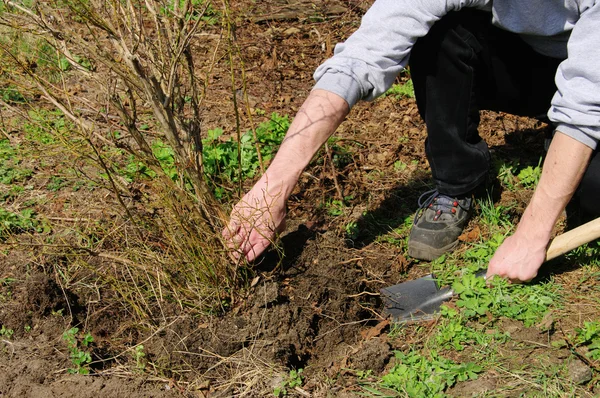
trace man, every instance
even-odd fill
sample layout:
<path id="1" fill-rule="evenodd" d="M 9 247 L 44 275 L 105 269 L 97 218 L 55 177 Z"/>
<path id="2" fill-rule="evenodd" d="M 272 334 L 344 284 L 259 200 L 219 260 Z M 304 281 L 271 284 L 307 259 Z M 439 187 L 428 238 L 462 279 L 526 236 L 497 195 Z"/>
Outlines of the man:
<path id="1" fill-rule="evenodd" d="M 284 227 L 285 203 L 303 171 L 319 148 L 336 129 L 357 100 L 371 100 L 384 93 L 409 63 L 419 110 L 427 126 L 426 152 L 437 188 L 426 201 L 421 201 L 409 239 L 409 254 L 417 258 L 432 259 L 453 248 L 472 210 L 474 192 L 484 186 L 489 172 L 490 158 L 487 146 L 477 133 L 480 109 L 500 110 L 530 116 L 546 115 L 557 128 L 546 157 L 540 182 L 514 233 L 498 248 L 489 265 L 488 276 L 496 274 L 516 282 L 532 280 L 543 262 L 553 226 L 583 179 L 581 204 L 596 212 L 600 161 L 595 151 L 600 134 L 600 1 L 588 0 L 378 0 L 364 16 L 360 28 L 345 42 L 336 46 L 334 55 L 315 71 L 316 85 L 297 114 L 276 157 L 264 175 L 233 209 L 230 222 L 223 235 L 238 254 L 251 261 L 263 252 L 275 234 Z M 586 167 L 593 156 L 592 167 Z"/>

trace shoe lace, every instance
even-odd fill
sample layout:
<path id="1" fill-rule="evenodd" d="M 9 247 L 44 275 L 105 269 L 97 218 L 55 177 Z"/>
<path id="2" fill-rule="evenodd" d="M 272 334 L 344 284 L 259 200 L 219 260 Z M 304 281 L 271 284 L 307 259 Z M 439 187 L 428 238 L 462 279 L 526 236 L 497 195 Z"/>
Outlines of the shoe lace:
<path id="1" fill-rule="evenodd" d="M 415 217 L 413 223 L 416 224 L 425 211 L 430 208 L 435 212 L 433 220 L 436 221 L 444 214 L 456 214 L 457 208 L 459 207 L 468 210 L 463 207 L 458 199 L 449 197 L 449 196 L 441 194 L 437 189 L 432 189 L 422 194 L 418 200 L 418 209 Z"/>

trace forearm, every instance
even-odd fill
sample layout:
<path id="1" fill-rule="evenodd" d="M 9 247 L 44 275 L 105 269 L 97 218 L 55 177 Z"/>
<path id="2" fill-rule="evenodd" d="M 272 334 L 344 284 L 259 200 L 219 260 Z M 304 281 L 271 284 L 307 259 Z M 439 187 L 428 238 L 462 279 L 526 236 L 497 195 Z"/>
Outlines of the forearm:
<path id="1" fill-rule="evenodd" d="M 545 259 L 547 246 L 550 239 L 552 230 L 559 216 L 575 192 L 588 164 L 592 149 L 578 141 L 564 134 L 557 132 L 549 149 L 543 168 L 542 176 L 533 196 L 522 217 L 514 234 L 508 237 L 498 249 L 490 261 L 486 276 L 498 275 L 514 282 L 522 282 L 532 280 L 537 274 L 540 266 Z"/>
<path id="2" fill-rule="evenodd" d="M 324 90 L 314 90 L 309 95 L 294 119 L 273 161 L 263 176 L 271 186 L 277 186 L 283 190 L 284 197 L 289 196 L 303 171 L 319 149 L 335 131 L 349 112 L 349 108 L 347 102 L 339 96 Z"/>
<path id="3" fill-rule="evenodd" d="M 592 153 L 592 149 L 567 135 L 557 132 L 553 140 L 544 163 L 542 175 L 539 183 L 530 202 L 525 211 L 515 233 L 531 239 L 547 242 L 550 238 L 552 230 L 560 215 L 575 192 L 584 173 Z"/>

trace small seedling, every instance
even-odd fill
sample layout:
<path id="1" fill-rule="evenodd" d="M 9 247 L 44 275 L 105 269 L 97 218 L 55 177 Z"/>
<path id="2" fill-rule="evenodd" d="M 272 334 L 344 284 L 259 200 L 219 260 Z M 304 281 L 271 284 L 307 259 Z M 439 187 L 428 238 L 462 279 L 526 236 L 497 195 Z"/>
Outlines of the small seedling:
<path id="1" fill-rule="evenodd" d="M 70 354 L 71 361 L 74 367 L 67 370 L 69 374 L 89 374 L 89 365 L 92 361 L 90 352 L 87 350 L 94 339 L 89 332 L 84 335 L 80 342 L 77 337 L 79 330 L 76 326 L 63 333 L 63 339 L 66 343 Z"/>
<path id="2" fill-rule="evenodd" d="M 576 340 L 577 346 L 586 346 L 588 351 L 587 356 L 593 360 L 600 360 L 600 321 L 585 321 L 583 328 L 576 328 Z"/>
<path id="3" fill-rule="evenodd" d="M 287 396 L 289 392 L 288 389 L 293 389 L 302 386 L 303 382 L 303 378 L 302 373 L 303 373 L 303 369 L 296 370 L 292 369 L 289 373 L 288 377 L 284 380 L 282 384 L 274 389 L 273 393 L 275 397 Z"/>
<path id="4" fill-rule="evenodd" d="M 5 324 L 4 326 L 3 324 L 2 327 L 0 330 L 0 336 L 10 339 L 13 335 L 14 334 L 14 330 L 12 329 L 6 328 Z"/>
<path id="5" fill-rule="evenodd" d="M 397 99 L 404 98 L 402 97 L 411 98 L 415 97 L 413 81 L 410 79 L 405 82 L 406 83 L 400 84 L 393 84 L 387 92 L 382 96 L 393 96 Z"/>
<path id="6" fill-rule="evenodd" d="M 399 171 L 405 171 L 408 166 L 407 164 L 399 160 L 395 162 L 394 163 L 394 170 Z"/>
<path id="7" fill-rule="evenodd" d="M 521 170 L 517 176 L 519 180 L 521 185 L 526 188 L 532 188 L 536 186 L 541 176 L 542 171 L 541 166 L 541 158 L 536 167 L 529 166 Z"/>
<path id="8" fill-rule="evenodd" d="M 479 373 L 483 370 L 481 366 L 473 363 L 458 364 L 439 355 L 436 351 L 432 350 L 428 356 L 424 356 L 415 351 L 404 353 L 399 351 L 395 352 L 396 365 L 386 374 L 382 377 L 380 382 L 375 387 L 363 386 L 366 390 L 376 396 L 387 396 L 377 389 L 377 386 L 394 391 L 408 397 L 443 397 L 443 391 L 457 382 L 476 379 Z"/>
<path id="9" fill-rule="evenodd" d="M 350 239 L 351 240 L 355 240 L 358 236 L 360 231 L 359 230 L 358 224 L 356 221 L 352 221 L 347 224 L 346 224 L 345 228 L 346 238 Z"/>
<path id="10" fill-rule="evenodd" d="M 133 354 L 133 359 L 134 359 L 136 363 L 136 367 L 138 371 L 144 371 L 146 366 L 146 361 L 145 359 L 146 355 L 144 351 L 144 346 L 140 344 L 135 347 Z"/>

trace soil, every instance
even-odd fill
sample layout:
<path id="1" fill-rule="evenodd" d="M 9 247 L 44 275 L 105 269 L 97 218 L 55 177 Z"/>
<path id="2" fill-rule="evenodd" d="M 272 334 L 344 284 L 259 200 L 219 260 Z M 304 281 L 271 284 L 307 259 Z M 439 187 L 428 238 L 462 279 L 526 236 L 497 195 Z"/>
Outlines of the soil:
<path id="1" fill-rule="evenodd" d="M 429 273 L 428 264 L 407 258 L 401 235 L 395 245 L 378 238 L 398 228 L 416 209 L 417 197 L 432 184 L 423 145 L 426 132 L 413 99 L 388 97 L 357 105 L 335 135 L 350 152 L 350 160 L 334 171 L 322 156 L 309 167 L 290 200 L 288 228 L 281 238 L 284 258 L 272 249 L 254 264 L 257 277 L 246 297 L 220 316 L 188 316 L 177 308 L 164 307 L 164 321 L 158 328 L 130 329 L 127 309 L 105 307 L 92 296 L 80 296 L 75 289 L 65 289 L 54 265 L 65 260 L 24 245 L 13 248 L 0 258 L 0 281 L 11 280 L 0 285 L 0 325 L 15 331 L 13 336 L 0 339 L 0 397 L 189 397 L 270 396 L 292 369 L 303 369 L 304 384 L 288 394 L 297 396 L 332 397 L 357 396 L 357 370 L 371 370 L 376 376 L 390 367 L 393 350 L 407 347 L 416 329 L 410 328 L 402 341 L 389 337 L 390 324 L 382 315 L 378 289 Z M 329 0 L 317 3 L 273 0 L 262 2 L 241 1 L 234 5 L 239 22 L 235 36 L 244 56 L 250 108 L 288 115 L 294 114 L 311 88 L 313 70 L 333 52 L 333 46 L 354 31 L 371 0 Z M 500 113 L 482 112 L 480 134 L 488 143 L 495 159 L 512 160 L 523 167 L 537 164 L 543 151 L 543 141 L 548 125 L 536 120 Z M 229 135 L 235 131 L 227 62 L 222 62 L 214 69 L 205 103 L 203 129 L 222 127 Z M 515 360 L 534 363 L 550 356 L 560 362 L 572 357 L 566 348 L 559 356 L 549 347 L 560 335 L 551 336 L 506 319 L 499 327 L 512 333 L 514 347 L 507 346 L 505 355 L 510 356 L 513 348 L 523 349 Z M 92 375 L 68 374 L 72 363 L 62 334 L 75 324 L 94 335 Z M 93 216 L 95 205 L 110 200 L 86 191 L 66 190 L 48 196 L 43 209 L 46 217 L 69 219 L 71 210 L 87 204 Z M 504 374 L 489 371 L 476 381 L 460 383 L 447 393 L 457 396 L 475 396 L 496 391 L 502 386 Z M 142 342 L 152 370 L 136 371 L 127 347 Z M 497 202 L 511 204 L 516 218 L 532 193 L 502 192 Z M 573 313 L 598 318 L 596 305 L 576 299 L 572 306 L 582 305 Z M 565 334 L 581 323 L 564 312 L 556 316 Z M 331 215 L 326 204 L 346 197 L 349 207 L 340 215 Z M 197 54 L 209 54 L 214 44 L 210 38 L 196 43 Z M 484 232 L 472 221 L 463 240 L 471 241 Z M 528 391 L 521 384 L 498 395 L 517 396 Z M 345 228 L 351 220 L 357 223 L 359 232 L 350 239 Z M 558 278 L 575 278 L 573 269 Z"/>

